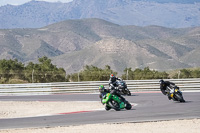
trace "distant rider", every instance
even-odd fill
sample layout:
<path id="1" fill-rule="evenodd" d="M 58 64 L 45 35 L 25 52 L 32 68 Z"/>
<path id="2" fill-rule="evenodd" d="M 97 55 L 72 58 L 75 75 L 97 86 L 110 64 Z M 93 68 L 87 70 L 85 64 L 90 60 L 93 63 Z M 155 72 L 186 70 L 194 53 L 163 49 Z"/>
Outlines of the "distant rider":
<path id="1" fill-rule="evenodd" d="M 170 95 L 172 94 L 168 91 L 167 92 L 167 87 L 175 87 L 179 89 L 180 88 L 176 86 L 175 83 L 169 81 L 165 81 L 162 79 L 158 82 L 160 82 L 160 89 L 163 94 L 166 95 L 168 94 L 168 99 L 171 100 L 172 99 Z"/>
<path id="2" fill-rule="evenodd" d="M 116 75 L 112 74 L 110 76 L 109 82 L 109 86 L 112 91 L 113 88 L 114 90 L 116 86 L 117 88 L 117 80 L 122 80 L 119 78 L 114 76 Z"/>

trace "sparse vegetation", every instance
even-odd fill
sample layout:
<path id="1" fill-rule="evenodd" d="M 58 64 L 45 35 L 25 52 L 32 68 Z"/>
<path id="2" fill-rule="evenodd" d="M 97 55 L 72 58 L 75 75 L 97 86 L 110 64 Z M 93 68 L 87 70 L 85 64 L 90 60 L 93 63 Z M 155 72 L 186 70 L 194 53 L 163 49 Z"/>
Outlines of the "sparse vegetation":
<path id="1" fill-rule="evenodd" d="M 83 81 L 107 81 L 109 80 L 109 76 L 111 73 L 116 75 L 122 78 L 122 79 L 131 80 L 135 80 L 156 79 L 179 78 L 200 78 L 200 68 L 194 69 L 184 69 L 176 70 L 166 73 L 168 72 L 160 72 L 155 70 L 151 70 L 148 66 L 143 69 L 138 68 L 134 70 L 131 69 L 133 68 L 128 68 L 124 69 L 124 74 L 120 75 L 117 75 L 117 72 L 113 71 L 109 65 L 106 65 L 104 69 L 102 69 L 92 65 L 91 66 L 87 65 L 85 66 L 83 70 L 78 73 L 76 73 L 70 74 L 66 76 L 66 71 L 62 68 L 58 68 L 50 62 L 52 61 L 45 56 L 43 57 L 38 59 L 39 63 L 37 64 L 30 62 L 26 66 L 20 62 L 16 60 L 0 60 L 0 83 L 6 83 L 10 84 L 19 83 L 32 83 L 30 82 L 38 83 L 57 82 L 74 81 L 72 82 Z"/>
<path id="2" fill-rule="evenodd" d="M 123 79 L 136 80 L 152 79 L 164 79 L 169 78 L 169 76 L 168 78 L 169 74 L 165 72 L 159 72 L 154 70 L 150 70 L 149 67 L 145 67 L 143 70 L 138 68 L 133 71 L 132 72 L 131 68 L 126 68 L 124 71 L 125 75 L 124 73 L 122 76 Z"/>
<path id="3" fill-rule="evenodd" d="M 117 75 L 117 72 L 113 72 L 115 71 L 111 70 L 111 67 L 107 65 L 106 65 L 104 69 L 99 68 L 95 66 L 91 66 L 93 65 L 89 66 L 87 64 L 84 68 L 84 70 L 79 73 L 75 73 L 67 76 L 68 80 L 73 81 L 105 81 L 109 80 L 110 76 L 111 73 Z"/>
<path id="4" fill-rule="evenodd" d="M 65 78 L 66 73 L 64 69 L 62 68 L 58 68 L 54 65 L 51 62 L 51 60 L 44 56 L 45 57 L 39 58 L 39 64 L 35 64 L 31 62 L 26 66 L 20 62 L 19 62 L 16 60 L 4 60 L 6 59 L 0 60 L 0 83 L 21 83 L 34 82 L 38 83 L 53 82 L 59 82 L 66 81 Z"/>

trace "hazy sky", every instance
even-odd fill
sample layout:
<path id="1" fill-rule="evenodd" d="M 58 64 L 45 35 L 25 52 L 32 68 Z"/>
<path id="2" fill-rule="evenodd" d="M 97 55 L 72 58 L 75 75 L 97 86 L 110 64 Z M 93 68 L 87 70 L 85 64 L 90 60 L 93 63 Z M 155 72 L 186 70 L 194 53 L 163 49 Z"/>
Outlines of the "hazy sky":
<path id="1" fill-rule="evenodd" d="M 0 0 L 0 6 L 7 5 L 7 4 L 16 5 L 20 5 L 30 1 L 32 0 Z M 35 0 L 38 1 L 43 1 L 54 2 L 58 2 L 59 1 L 65 3 L 72 1 L 74 0 Z"/>

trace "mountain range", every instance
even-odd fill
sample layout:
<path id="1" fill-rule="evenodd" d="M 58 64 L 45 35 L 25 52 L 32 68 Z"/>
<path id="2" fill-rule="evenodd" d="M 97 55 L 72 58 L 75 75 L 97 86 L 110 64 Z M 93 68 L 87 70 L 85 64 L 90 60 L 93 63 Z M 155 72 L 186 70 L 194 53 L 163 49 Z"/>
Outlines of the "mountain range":
<path id="1" fill-rule="evenodd" d="M 12 5 L 7 5 L 0 7 L 0 29 L 23 28 L 39 28 L 55 23 L 62 21 L 73 19 L 95 18 L 99 18 L 116 24 L 123 25 L 147 26 L 152 25 L 156 25 L 171 28 L 182 28 L 200 26 L 200 0 L 74 0 L 68 3 L 63 3 L 59 2 L 53 3 L 32 0 L 32 1 L 24 4 L 16 6 Z"/>
<path id="2" fill-rule="evenodd" d="M 200 67 L 200 27 L 180 28 L 169 28 L 158 26 L 143 26 L 145 27 L 131 25 L 127 26 L 118 25 L 101 19 L 94 18 L 92 19 L 86 19 L 68 20 L 46 26 L 39 28 L 4 29 L 0 29 L 0 59 L 17 59 L 22 62 L 26 63 L 31 61 L 36 62 L 41 57 L 46 56 L 52 59 L 52 63 L 65 69 L 68 74 L 80 71 L 86 65 L 92 65 L 103 68 L 107 65 L 111 66 L 111 68 L 119 73 L 123 73 L 123 71 L 126 67 L 130 67 L 134 70 L 136 68 L 143 68 L 148 66 L 152 69 L 162 71 L 166 71 L 181 68 L 196 67 Z"/>

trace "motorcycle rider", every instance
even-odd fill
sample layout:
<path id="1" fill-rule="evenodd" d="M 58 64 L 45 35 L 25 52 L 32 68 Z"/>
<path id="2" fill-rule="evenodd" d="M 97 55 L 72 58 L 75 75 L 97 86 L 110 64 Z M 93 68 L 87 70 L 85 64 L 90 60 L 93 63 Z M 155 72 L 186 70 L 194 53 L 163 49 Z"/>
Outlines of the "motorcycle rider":
<path id="1" fill-rule="evenodd" d="M 169 81 L 165 81 L 162 79 L 159 81 L 160 85 L 160 89 L 163 94 L 168 96 L 168 99 L 171 100 L 172 99 L 170 95 L 171 95 L 170 91 L 167 90 L 167 87 L 171 87 L 169 86 L 174 87 L 175 87 L 179 89 L 180 88 L 176 86 L 175 83 Z"/>
<path id="2" fill-rule="evenodd" d="M 109 81 L 109 85 L 110 89 L 115 89 L 115 87 L 117 86 L 116 82 L 117 84 L 117 80 L 121 80 L 122 79 L 114 76 L 116 75 L 112 74 L 111 73 Z"/>
<path id="3" fill-rule="evenodd" d="M 113 95 L 117 95 L 120 99 L 121 98 L 122 101 L 125 101 L 125 98 L 121 96 L 119 91 L 115 89 L 109 90 L 110 89 L 105 89 L 104 85 L 100 85 L 99 87 L 99 91 L 100 93 L 99 97 L 101 100 L 102 103 L 102 99 L 107 95 L 105 94 L 109 93 Z"/>
<path id="4" fill-rule="evenodd" d="M 105 89 L 104 85 L 100 85 L 99 87 L 99 91 L 100 93 L 99 97 L 101 100 L 102 103 L 102 99 L 107 95 L 105 94 L 110 93 L 110 90 L 109 89 Z"/>

